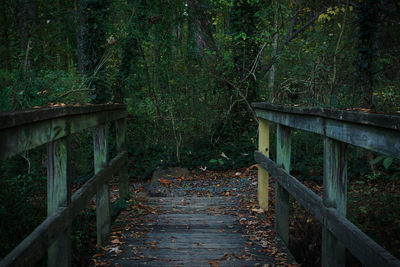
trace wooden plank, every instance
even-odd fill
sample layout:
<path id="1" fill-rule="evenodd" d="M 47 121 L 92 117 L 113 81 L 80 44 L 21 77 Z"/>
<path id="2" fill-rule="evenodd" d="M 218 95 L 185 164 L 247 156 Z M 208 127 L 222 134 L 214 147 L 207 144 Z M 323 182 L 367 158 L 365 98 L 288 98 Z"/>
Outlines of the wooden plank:
<path id="1" fill-rule="evenodd" d="M 98 248 L 102 245 L 108 237 L 111 227 L 110 203 L 109 198 L 109 190 L 107 182 L 106 182 L 97 188 L 96 199 L 96 218 L 97 240 Z M 94 172 L 97 173 L 98 172 L 107 166 L 108 162 L 109 153 L 108 149 L 108 125 L 104 124 L 94 128 L 93 131 L 94 157 Z"/>
<path id="2" fill-rule="evenodd" d="M 69 137 L 64 137 L 64 138 L 48 143 L 47 149 L 48 159 L 47 174 L 48 178 L 47 183 L 47 212 L 48 216 L 57 211 L 58 207 L 68 207 L 71 201 L 71 180 L 69 168 Z M 48 266 L 71 266 L 71 248 L 70 229 L 69 226 L 66 230 L 57 234 L 57 240 L 48 248 Z"/>
<path id="3" fill-rule="evenodd" d="M 325 120 L 326 129 L 325 136 L 350 144 L 371 150 L 382 153 L 391 157 L 400 158 L 400 135 L 399 131 L 369 126 L 331 120 Z"/>
<path id="4" fill-rule="evenodd" d="M 358 123 L 348 122 L 344 120 L 340 120 L 328 119 L 324 117 L 318 117 L 318 113 L 314 114 L 302 113 L 298 114 L 292 113 L 286 113 L 273 110 L 265 110 L 255 109 L 257 116 L 264 119 L 293 128 L 307 131 L 315 133 L 350 144 L 378 152 L 382 153 L 391 157 L 400 158 L 400 134 L 398 128 L 393 129 L 387 125 L 387 128 L 378 127 L 371 124 L 363 124 L 363 120 Z"/>
<path id="5" fill-rule="evenodd" d="M 30 266 L 37 262 L 47 253 L 47 249 L 57 238 L 59 233 L 65 231 L 71 223 L 74 217 L 78 215 L 80 211 L 86 207 L 88 203 L 97 191 L 97 188 L 110 178 L 112 174 L 116 172 L 120 168 L 123 163 L 122 159 L 125 157 L 126 152 L 122 152 L 116 156 L 113 160 L 111 160 L 107 168 L 101 170 L 82 186 L 72 197 L 71 203 L 69 207 L 60 207 L 48 217 L 26 238 L 15 248 L 0 262 L 0 266 Z"/>
<path id="6" fill-rule="evenodd" d="M 258 168 L 258 201 L 260 208 L 264 210 L 268 210 L 269 188 L 269 175 L 267 171 L 262 168 Z M 259 150 L 265 156 L 269 157 L 269 122 L 263 119 L 259 119 Z"/>
<path id="7" fill-rule="evenodd" d="M 280 185 L 278 180 L 275 185 L 275 199 L 276 197 L 275 206 L 275 228 L 281 239 L 287 247 L 289 243 L 289 194 L 285 188 Z M 278 124 L 277 127 L 277 155 L 276 157 L 277 161 L 277 165 L 284 169 L 288 174 L 290 171 L 291 145 L 291 128 Z"/>
<path id="8" fill-rule="evenodd" d="M 28 109 L 19 111 L 12 111 L 0 112 L 0 129 L 4 129 L 9 128 L 20 126 L 26 124 L 31 124 L 36 122 L 74 115 L 81 115 L 91 113 L 95 113 L 103 111 L 112 111 L 119 110 L 119 112 L 126 110 L 126 105 L 120 104 L 98 104 L 94 105 L 87 105 L 81 106 L 81 105 L 57 107 L 49 107 Z"/>
<path id="9" fill-rule="evenodd" d="M 315 117 L 317 116 L 307 115 L 289 114 L 280 112 L 261 110 L 255 109 L 257 117 L 265 119 L 271 122 L 294 128 L 303 130 L 319 134 L 324 134 L 324 122 L 323 118 Z"/>
<path id="10" fill-rule="evenodd" d="M 400 261 L 383 248 L 349 221 L 338 213 L 335 209 L 326 209 L 325 214 L 326 221 L 325 226 L 335 235 L 337 239 L 341 241 L 345 246 L 364 266 L 371 267 L 381 266 L 390 267 L 400 267 Z"/>
<path id="11" fill-rule="evenodd" d="M 304 107 L 284 106 L 271 104 L 267 103 L 252 103 L 252 106 L 257 110 L 263 110 L 272 111 L 295 114 L 300 115 L 308 115 L 317 116 L 321 117 L 340 121 L 373 126 L 383 128 L 395 130 L 400 130 L 400 114 L 377 114 L 365 112 L 352 111 L 344 110 L 338 110 L 325 108 L 311 107 L 313 108 Z"/>
<path id="12" fill-rule="evenodd" d="M 271 174 L 300 204 L 314 215 L 318 221 L 320 221 L 353 255 L 359 259 L 361 263 L 367 266 L 400 266 L 400 261 L 393 256 L 354 225 L 334 209 L 330 208 L 325 208 L 320 197 L 298 181 L 298 180 L 277 166 L 277 164 L 257 151 L 255 153 L 255 160 Z"/>
<path id="13" fill-rule="evenodd" d="M 342 216 L 346 217 L 347 193 L 347 155 L 346 144 L 329 138 L 324 138 L 324 176 L 323 180 L 324 188 L 323 203 L 325 207 L 336 209 Z M 346 260 L 346 253 L 345 248 L 327 228 L 323 226 L 322 233 L 322 266 L 345 266 Z"/>
<path id="14" fill-rule="evenodd" d="M 128 199 L 129 197 L 129 191 L 128 170 L 128 161 L 127 157 L 123 159 L 125 163 L 119 171 L 118 173 L 119 183 L 119 190 L 120 198 L 124 200 Z M 124 118 L 115 122 L 116 126 L 116 140 L 117 152 L 121 152 L 126 150 L 126 119 Z"/>
<path id="15" fill-rule="evenodd" d="M 68 135 L 73 134 L 92 127 L 108 122 L 126 117 L 126 111 L 118 109 L 119 110 L 102 111 L 87 114 L 59 117 L 49 120 L 41 120 L 33 123 L 21 125 L 17 127 L 7 128 L 0 131 L 0 160 L 7 158 L 24 151 L 29 150 L 52 141 L 59 139 Z"/>
<path id="16" fill-rule="evenodd" d="M 258 242 L 251 241 L 239 221 L 240 217 L 222 214 L 218 211 L 213 211 L 194 214 L 179 214 L 173 209 L 160 211 L 157 205 L 152 205 L 155 209 L 153 213 L 145 215 L 144 222 L 132 226 L 129 218 L 135 214 L 135 209 L 130 210 L 119 217 L 118 225 L 112 228 L 116 231 L 122 230 L 122 234 L 126 237 L 120 248 L 122 252 L 118 255 L 108 253 L 95 259 L 99 262 L 106 262 L 110 265 L 133 266 L 165 266 L 177 266 L 209 266 L 215 264 L 219 266 L 256 266 L 266 264 L 276 265 L 283 262 L 272 255 L 267 255 L 264 247 L 260 246 Z M 185 197 L 188 206 L 208 203 L 212 205 L 223 202 L 224 197 L 216 197 L 215 202 L 213 197 L 191 198 Z M 176 203 L 182 201 L 182 197 L 150 198 L 146 205 L 159 202 L 162 208 L 175 206 L 171 202 Z M 288 252 L 277 239 L 276 247 L 279 255 Z M 291 264 L 296 263 L 289 254 L 286 263 Z M 240 200 L 236 198 L 236 202 L 230 206 L 237 206 Z M 139 236 L 131 233 L 141 233 L 145 233 Z M 131 225 L 131 229 L 126 229 L 126 225 Z M 210 260 L 216 260 L 213 264 L 207 261 Z M 231 197 L 227 197 L 227 201 L 233 200 Z"/>
<path id="17" fill-rule="evenodd" d="M 67 208 L 63 207 L 64 208 L 58 208 L 53 214 L 48 217 L 29 235 L 0 262 L 0 267 L 10 266 L 14 267 L 15 266 L 19 267 L 32 266 L 38 261 L 47 253 L 47 249 L 52 241 L 56 239 L 57 233 L 65 231 L 69 224 L 69 216 Z"/>
<path id="18" fill-rule="evenodd" d="M 82 209 L 86 208 L 87 205 L 96 193 L 99 188 L 111 178 L 113 174 L 117 172 L 119 168 L 121 168 L 124 163 L 123 158 L 126 157 L 127 152 L 125 151 L 120 153 L 109 162 L 108 167 L 98 172 L 91 178 L 81 187 L 72 195 L 72 202 L 70 206 L 71 210 L 71 216 L 75 217 L 75 216 L 79 214 Z"/>
<path id="19" fill-rule="evenodd" d="M 259 164 L 269 172 L 271 176 L 275 178 L 280 184 L 283 187 L 306 209 L 310 211 L 316 218 L 318 221 L 322 222 L 323 217 L 322 212 L 323 206 L 322 199 L 316 194 L 311 190 L 304 185 L 294 177 L 287 173 L 282 169 L 278 167 L 278 166 L 275 162 L 264 156 L 258 151 L 255 151 L 254 155 L 257 163 Z"/>

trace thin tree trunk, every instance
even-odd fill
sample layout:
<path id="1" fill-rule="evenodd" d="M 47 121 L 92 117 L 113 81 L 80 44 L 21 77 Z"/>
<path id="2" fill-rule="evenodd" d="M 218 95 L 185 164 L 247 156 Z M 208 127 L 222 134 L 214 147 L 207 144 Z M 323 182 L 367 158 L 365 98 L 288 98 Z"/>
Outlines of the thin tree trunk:
<path id="1" fill-rule="evenodd" d="M 85 38 L 87 29 L 86 26 L 86 18 L 84 12 L 85 7 L 86 9 L 86 0 L 76 0 L 75 4 L 76 6 L 76 16 L 77 26 L 76 35 L 77 47 L 78 65 L 78 69 L 79 73 L 83 74 L 87 74 L 87 68 L 88 64 L 87 60 L 87 56 L 85 52 L 85 45 L 86 47 Z"/>
<path id="2" fill-rule="evenodd" d="M 269 71 L 268 90 L 269 92 L 273 91 L 274 88 L 275 76 L 276 67 L 274 63 L 271 67 L 271 68 Z M 277 32 L 278 30 L 278 0 L 274 0 L 274 32 Z M 272 48 L 272 53 L 271 58 L 276 58 L 278 39 L 278 34 L 275 34 L 273 39 Z"/>
<path id="3" fill-rule="evenodd" d="M 31 50 L 33 46 L 32 35 L 32 28 L 34 28 L 35 22 L 35 14 L 36 9 L 34 5 L 31 0 L 19 0 L 15 9 L 15 16 L 17 28 L 20 37 L 19 41 L 21 60 L 23 61 L 24 71 L 27 72 L 32 70 Z"/>

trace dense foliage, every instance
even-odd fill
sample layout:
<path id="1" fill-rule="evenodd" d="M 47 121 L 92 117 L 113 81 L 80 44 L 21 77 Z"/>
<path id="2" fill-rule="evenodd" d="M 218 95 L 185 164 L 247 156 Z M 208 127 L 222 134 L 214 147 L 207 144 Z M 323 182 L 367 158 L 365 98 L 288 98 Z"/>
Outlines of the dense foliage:
<path id="1" fill-rule="evenodd" d="M 372 111 L 397 112 L 400 99 L 400 26 L 400 7 L 397 1 L 389 0 L 322 1 L 308 0 L 172 0 L 168 1 L 124 0 L 0 0 L 0 110 L 17 110 L 60 103 L 72 104 L 122 102 L 127 103 L 129 114 L 129 156 L 132 163 L 131 176 L 147 178 L 157 166 L 181 165 L 196 169 L 203 167 L 224 169 L 252 165 L 252 152 L 257 144 L 256 120 L 249 104 L 255 100 L 279 104 L 294 104 L 349 109 L 367 108 Z M 9 214 L 11 209 L 20 211 L 16 216 L 33 219 L 24 223 L 28 225 L 36 224 L 45 213 L 35 209 L 41 206 L 32 197 L 45 189 L 45 160 L 39 150 L 1 163 L 0 170 L 5 178 L 0 180 L 0 215 Z M 296 132 L 299 149 L 295 149 L 293 169 L 301 176 L 320 180 L 322 172 L 318 167 L 322 161 L 322 144 L 317 137 L 311 138 Z M 392 159 L 373 155 L 364 156 L 357 150 L 353 150 L 350 158 L 354 176 L 366 176 L 365 165 L 374 167 L 373 175 L 383 174 L 394 175 Z M 86 158 L 76 160 L 77 167 L 83 170 L 76 176 L 77 184 L 89 176 L 91 171 L 84 169 L 90 161 L 90 153 L 82 153 Z M 90 136 L 75 136 L 75 149 L 88 142 Z M 2 256 L 14 245 L 0 239 Z M 0 221 L 1 231 L 14 232 L 6 222 Z M 311 151 L 319 151 L 313 157 L 309 157 Z"/>

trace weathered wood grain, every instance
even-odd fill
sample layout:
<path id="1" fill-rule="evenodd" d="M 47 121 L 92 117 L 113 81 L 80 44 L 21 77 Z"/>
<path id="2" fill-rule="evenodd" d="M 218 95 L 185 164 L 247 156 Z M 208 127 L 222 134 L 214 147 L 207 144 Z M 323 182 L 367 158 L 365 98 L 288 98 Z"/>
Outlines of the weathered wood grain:
<path id="1" fill-rule="evenodd" d="M 258 201 L 260 208 L 264 210 L 268 210 L 269 190 L 269 174 L 263 168 L 258 168 Z M 259 138 L 259 151 L 269 158 L 269 143 L 270 133 L 269 122 L 263 119 L 259 119 L 259 132 L 258 130 Z"/>
<path id="2" fill-rule="evenodd" d="M 123 159 L 125 163 L 121 168 L 118 173 L 119 185 L 119 190 L 120 198 L 124 200 L 128 199 L 129 195 L 129 191 L 128 170 L 128 158 L 126 157 L 127 158 Z M 127 146 L 126 141 L 126 119 L 124 118 L 119 120 L 118 119 L 115 123 L 116 131 L 116 143 L 117 151 L 120 152 L 125 151 Z"/>
<path id="3" fill-rule="evenodd" d="M 64 138 L 48 143 L 47 149 L 48 153 L 47 180 L 47 210 L 48 216 L 57 211 L 58 207 L 68 207 L 71 201 L 71 183 L 69 159 L 69 137 L 64 137 Z M 70 230 L 69 226 L 66 230 L 59 233 L 56 241 L 48 248 L 48 266 L 71 266 L 71 247 Z"/>
<path id="4" fill-rule="evenodd" d="M 154 212 L 145 216 L 142 224 L 134 224 L 134 231 L 131 226 L 126 231 L 126 224 L 130 225 L 130 213 L 118 218 L 121 227 L 113 228 L 117 232 L 120 228 L 126 238 L 121 240 L 125 243 L 120 246 L 122 252 L 118 255 L 108 254 L 107 259 L 96 257 L 97 261 L 104 260 L 108 265 L 133 266 L 207 266 L 213 265 L 224 266 L 254 266 L 267 264 L 274 265 L 280 261 L 274 257 L 265 253 L 265 249 L 255 242 L 251 242 L 243 230 L 238 217 L 222 213 L 228 206 L 237 208 L 239 199 L 231 197 L 151 197 L 144 204 L 155 208 Z M 278 253 L 285 253 L 282 243 L 278 242 Z M 195 213 L 182 213 L 181 207 L 187 210 L 198 211 Z M 176 209 L 171 208 L 182 202 L 183 198 L 185 205 Z M 287 264 L 296 263 L 289 255 Z M 213 207 L 197 210 L 197 206 L 206 207 L 210 205 Z M 138 237 L 136 232 L 147 232 Z M 225 206 L 214 209 L 220 204 Z"/>
<path id="5" fill-rule="evenodd" d="M 90 113 L 94 113 L 106 111 L 113 111 L 124 112 L 126 109 L 126 105 L 120 104 L 97 104 L 95 105 L 73 106 L 53 107 L 49 107 L 29 109 L 20 111 L 14 111 L 0 112 L 0 129 L 4 129 L 9 128 L 20 126 L 26 124 L 30 124 L 41 121 L 50 120 L 63 117 L 77 115 L 81 115 Z"/>
<path id="6" fill-rule="evenodd" d="M 0 130 L 0 160 L 10 157 L 21 152 L 26 151 L 47 143 L 61 138 L 101 124 L 126 117 L 126 111 L 118 109 L 116 110 L 100 111 L 87 114 L 73 115 L 61 117 L 57 117 L 53 119 L 43 120 L 39 120 L 33 123 L 26 123 L 17 127 L 5 128 Z"/>
<path id="7" fill-rule="evenodd" d="M 74 217 L 78 215 L 81 210 L 85 208 L 89 202 L 97 192 L 100 187 L 112 177 L 112 175 L 118 171 L 124 163 L 122 158 L 126 157 L 127 152 L 125 151 L 120 153 L 109 162 L 108 166 L 97 173 L 91 178 L 72 195 L 72 199 L 70 207 L 71 211 L 71 216 Z"/>
<path id="8" fill-rule="evenodd" d="M 29 235 L 0 262 L 0 267 L 22 267 L 31 266 L 47 254 L 47 250 L 51 243 L 58 237 L 58 233 L 65 231 L 69 223 L 69 212 L 68 208 L 63 207 L 59 208 L 48 217 Z"/>
<path id="9" fill-rule="evenodd" d="M 323 203 L 325 207 L 335 209 L 344 217 L 346 217 L 347 195 L 347 149 L 346 151 L 347 144 L 328 138 L 324 138 L 324 175 L 323 182 L 324 186 Z M 346 262 L 346 253 L 345 248 L 327 228 L 323 226 L 322 233 L 322 266 L 344 266 Z"/>
<path id="10" fill-rule="evenodd" d="M 312 213 L 316 218 L 319 221 L 356 257 L 358 258 L 363 265 L 372 267 L 377 266 L 400 266 L 400 261 L 393 256 L 344 217 L 337 212 L 334 208 L 327 208 L 324 206 L 321 198 L 301 183 L 294 177 L 287 173 L 274 162 L 257 151 L 254 154 L 257 162 L 270 173 L 271 176 L 278 180 L 281 185 L 304 207 Z"/>
<path id="11" fill-rule="evenodd" d="M 397 131 L 389 129 L 384 129 L 365 125 L 361 125 L 352 123 L 335 121 L 331 120 L 325 120 L 325 134 L 326 136 L 340 141 L 384 154 L 393 157 L 400 158 L 400 131 Z"/>
<path id="12" fill-rule="evenodd" d="M 71 223 L 74 217 L 78 215 L 81 210 L 85 208 L 91 199 L 96 193 L 98 188 L 106 181 L 120 168 L 123 163 L 123 159 L 126 155 L 126 151 L 125 151 L 118 154 L 114 159 L 109 162 L 108 166 L 100 171 L 81 187 L 72 197 L 71 203 L 69 207 L 59 207 L 48 217 L 26 238 L 15 248 L 0 262 L 0 266 L 31 266 L 42 258 L 47 252 L 48 247 L 57 239 L 59 234 L 67 230 Z"/>
<path id="13" fill-rule="evenodd" d="M 395 130 L 400 130 L 400 114 L 378 114 L 363 112 L 355 111 L 339 110 L 324 108 L 313 107 L 311 108 L 288 106 L 277 105 L 266 103 L 256 102 L 258 103 L 252 103 L 252 106 L 256 109 L 281 112 L 294 114 L 301 115 L 307 115 L 323 117 L 324 118 L 360 124 L 373 126 L 383 128 Z"/>
<path id="14" fill-rule="evenodd" d="M 101 185 L 97 188 L 96 197 L 96 219 L 97 239 L 97 243 L 99 247 L 101 246 L 108 237 L 111 227 L 110 203 L 109 198 L 109 189 L 106 180 L 105 183 Z M 109 153 L 108 142 L 108 124 L 104 124 L 94 128 L 93 131 L 94 159 L 94 170 L 95 174 L 100 171 L 107 166 L 108 162 Z"/>
<path id="15" fill-rule="evenodd" d="M 364 266 L 371 267 L 381 266 L 394 267 L 400 267 L 400 261 L 383 248 L 344 217 L 338 213 L 335 209 L 326 209 L 324 213 L 325 215 L 325 225 L 336 237 Z"/>
<path id="16" fill-rule="evenodd" d="M 265 119 L 271 122 L 294 128 L 303 130 L 319 134 L 324 134 L 324 119 L 322 118 L 310 115 L 305 115 L 291 114 L 272 111 L 255 109 L 257 117 Z"/>
<path id="17" fill-rule="evenodd" d="M 356 120 L 350 121 L 340 119 L 328 118 L 317 113 L 303 113 L 285 112 L 276 110 L 256 109 L 255 111 L 258 117 L 293 128 L 307 131 L 315 133 L 350 144 L 385 154 L 392 157 L 400 158 L 400 132 L 399 128 L 384 124 L 386 127 L 379 127 L 373 123 L 365 123 L 365 121 L 361 120 L 357 122 Z M 394 124 L 399 123 L 400 117 L 392 118 Z"/>
<path id="18" fill-rule="evenodd" d="M 287 247 L 289 243 L 289 194 L 284 187 L 281 186 L 278 181 L 275 184 L 275 199 L 276 197 L 275 206 L 275 227 L 280 237 Z M 291 128 L 278 124 L 277 127 L 277 147 L 276 154 L 277 165 L 284 169 L 288 174 L 290 171 L 291 141 Z"/>
<path id="19" fill-rule="evenodd" d="M 275 162 L 264 156 L 258 151 L 255 151 L 254 155 L 257 163 L 259 164 L 269 172 L 271 176 L 275 178 L 280 184 L 283 187 L 305 208 L 311 212 L 318 220 L 322 222 L 323 218 L 323 212 L 322 214 L 323 206 L 322 199 L 316 194 L 311 190 L 304 185 L 294 177 L 287 173 L 282 169 L 278 167 L 278 166 Z"/>

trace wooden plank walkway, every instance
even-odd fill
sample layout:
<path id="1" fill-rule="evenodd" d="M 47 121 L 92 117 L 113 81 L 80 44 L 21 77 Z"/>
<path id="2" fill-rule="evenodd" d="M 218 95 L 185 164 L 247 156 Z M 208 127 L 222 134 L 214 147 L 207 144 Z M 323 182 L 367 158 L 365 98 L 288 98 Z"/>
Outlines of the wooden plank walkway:
<path id="1" fill-rule="evenodd" d="M 284 263 L 279 258 L 272 256 L 267 256 L 266 248 L 252 243 L 244 233 L 238 217 L 229 213 L 238 208 L 238 200 L 234 197 L 191 197 L 148 197 L 146 203 L 141 203 L 151 211 L 139 219 L 137 214 L 138 210 L 134 208 L 122 214 L 113 227 L 113 236 L 105 254 L 94 258 L 95 265 L 122 266 L 278 266 Z M 281 244 L 277 255 L 286 255 L 287 251 Z M 296 263 L 290 257 L 288 263 Z M 129 218 L 135 220 L 133 224 Z"/>

